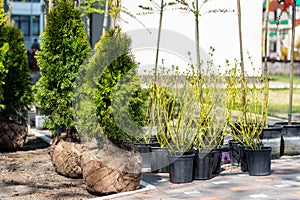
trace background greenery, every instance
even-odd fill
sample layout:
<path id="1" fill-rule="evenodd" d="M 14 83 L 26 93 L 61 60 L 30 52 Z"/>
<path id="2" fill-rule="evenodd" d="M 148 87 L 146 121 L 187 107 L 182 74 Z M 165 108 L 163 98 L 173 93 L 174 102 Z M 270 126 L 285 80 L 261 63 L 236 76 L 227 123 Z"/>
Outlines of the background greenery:
<path id="1" fill-rule="evenodd" d="M 269 115 L 272 116 L 279 117 L 285 119 L 287 119 L 288 108 L 289 94 L 289 89 L 287 88 L 278 88 L 280 89 L 274 88 L 270 88 L 269 93 Z M 300 115 L 300 88 L 294 87 L 293 96 L 293 110 L 294 116 L 296 115 Z M 279 82 L 283 83 L 288 86 L 289 82 L 289 75 L 271 75 L 269 76 L 270 82 Z M 300 76 L 295 75 L 294 80 L 294 86 L 300 85 Z"/>

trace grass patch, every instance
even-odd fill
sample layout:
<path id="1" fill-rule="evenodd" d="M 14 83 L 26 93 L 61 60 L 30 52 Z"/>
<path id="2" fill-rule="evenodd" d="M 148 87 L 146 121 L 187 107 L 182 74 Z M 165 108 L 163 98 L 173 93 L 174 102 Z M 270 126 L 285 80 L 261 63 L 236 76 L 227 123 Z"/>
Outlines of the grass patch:
<path id="1" fill-rule="evenodd" d="M 289 104 L 289 89 L 270 89 L 269 92 L 269 107 L 268 105 L 269 111 L 269 115 L 274 116 L 278 116 L 284 114 L 287 116 Z M 300 113 L 300 89 L 294 89 L 293 94 L 293 113 Z"/>
<path id="2" fill-rule="evenodd" d="M 289 80 L 289 75 L 269 75 L 269 77 L 270 81 L 274 81 L 279 82 L 289 83 L 290 79 Z M 294 84 L 300 84 L 300 76 L 294 76 Z"/>

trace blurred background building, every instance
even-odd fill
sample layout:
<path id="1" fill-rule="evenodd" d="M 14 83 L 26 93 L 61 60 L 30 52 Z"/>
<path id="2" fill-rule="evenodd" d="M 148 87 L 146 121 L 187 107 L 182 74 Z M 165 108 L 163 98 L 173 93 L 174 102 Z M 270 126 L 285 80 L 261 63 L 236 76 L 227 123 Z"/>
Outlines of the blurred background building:
<path id="1" fill-rule="evenodd" d="M 31 47 L 36 38 L 39 41 L 40 36 L 44 29 L 45 25 L 45 13 L 47 13 L 48 0 L 9 0 L 5 0 L 5 10 L 9 15 L 9 6 L 12 6 L 12 18 L 14 21 L 14 26 L 22 30 L 24 35 L 25 45 L 28 50 L 31 51 Z M 103 15 L 97 14 L 89 14 L 91 26 L 90 33 L 90 43 L 93 47 L 99 40 L 102 33 L 103 19 Z M 83 21 L 86 21 L 86 17 L 83 17 Z"/>
<path id="2" fill-rule="evenodd" d="M 282 0 L 280 4 L 278 0 L 270 0 L 270 6 L 268 30 L 268 37 L 265 39 L 265 23 L 267 4 L 268 0 L 262 0 L 263 15 L 261 19 L 263 24 L 262 37 L 262 57 L 264 57 L 264 42 L 267 38 L 267 52 L 268 60 L 274 62 L 288 62 L 290 58 L 291 29 L 292 25 L 292 6 L 285 6 L 284 2 L 291 2 L 294 0 Z M 45 13 L 47 13 L 48 0 L 5 0 L 5 9 L 8 15 L 9 13 L 9 7 L 12 6 L 12 18 L 14 21 L 14 26 L 22 30 L 24 37 L 26 47 L 30 52 L 32 46 L 36 40 L 39 42 L 39 38 L 45 27 Z M 90 14 L 89 16 L 91 26 L 89 36 L 90 43 L 92 47 L 98 42 L 102 33 L 102 29 L 104 16 L 100 14 Z M 300 0 L 296 0 L 296 22 L 295 53 L 295 62 L 300 62 Z M 86 17 L 83 17 L 83 21 L 86 21 Z"/>
<path id="3" fill-rule="evenodd" d="M 292 3 L 293 0 L 286 0 L 279 4 L 278 0 L 271 0 L 270 3 L 269 19 L 267 44 L 268 44 L 267 50 L 268 60 L 277 61 L 286 61 L 290 60 L 291 37 L 292 19 L 292 6 L 288 3 Z M 300 62 L 300 25 L 300 11 L 299 13 L 300 0 L 296 0 L 296 19 L 295 24 L 296 28 L 295 41 L 295 59 Z M 263 40 L 262 44 L 264 44 L 265 39 L 265 23 L 267 7 L 267 0 L 263 0 L 263 31 Z"/>

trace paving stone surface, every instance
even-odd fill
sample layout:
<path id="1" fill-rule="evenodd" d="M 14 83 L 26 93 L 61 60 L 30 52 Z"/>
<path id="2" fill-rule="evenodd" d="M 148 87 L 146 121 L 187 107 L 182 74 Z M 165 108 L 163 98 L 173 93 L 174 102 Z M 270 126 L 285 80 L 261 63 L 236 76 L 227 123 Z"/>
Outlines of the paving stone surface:
<path id="1" fill-rule="evenodd" d="M 143 179 L 144 181 L 156 187 L 150 190 L 125 196 L 121 196 L 109 199 L 130 200 L 147 200 L 160 199 L 164 200 L 181 199 L 215 200 L 237 200 L 244 199 L 249 200 L 253 199 L 272 200 L 276 199 L 293 200 L 300 200 L 300 156 L 284 156 L 279 159 L 272 160 L 271 169 L 272 167 L 272 174 L 268 176 L 249 176 L 247 172 L 242 172 L 239 167 L 230 166 L 230 164 L 222 165 L 223 172 L 209 180 L 202 181 L 194 180 L 193 182 L 184 184 L 174 184 L 170 183 L 168 174 L 164 173 L 143 173 Z"/>

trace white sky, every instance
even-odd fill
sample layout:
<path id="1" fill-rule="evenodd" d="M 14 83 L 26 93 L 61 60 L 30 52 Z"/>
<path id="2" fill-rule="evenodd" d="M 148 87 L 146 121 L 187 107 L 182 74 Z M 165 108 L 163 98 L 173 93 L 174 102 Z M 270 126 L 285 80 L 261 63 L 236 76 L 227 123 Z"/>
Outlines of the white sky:
<path id="1" fill-rule="evenodd" d="M 212 13 L 206 14 L 200 17 L 200 46 L 203 50 L 200 56 L 205 59 L 211 46 L 215 49 L 213 62 L 214 61 L 215 66 L 221 66 L 224 71 L 225 59 L 229 59 L 233 65 L 235 59 L 240 60 L 237 9 L 237 0 L 211 0 L 200 9 L 201 14 L 208 10 L 221 8 L 224 9 L 235 10 L 235 12 L 221 13 Z M 163 58 L 166 66 L 177 65 L 181 68 L 186 69 L 189 58 L 186 53 L 190 51 L 195 64 L 194 31 L 194 18 L 193 14 L 180 10 L 169 10 L 164 12 L 163 25 L 164 32 L 162 34 L 162 49 L 159 58 L 160 62 Z M 262 15 L 262 0 L 240 0 L 242 13 L 242 32 L 244 52 L 245 66 L 250 75 L 252 72 L 252 68 L 255 67 L 260 70 L 262 57 L 261 59 Z M 120 21 L 121 28 L 132 37 L 133 43 L 133 52 L 136 56 L 136 60 L 141 63 L 141 68 L 145 67 L 154 66 L 155 60 L 156 40 L 157 36 L 154 30 L 150 35 L 144 27 L 135 20 L 127 16 L 123 15 L 121 18 L 128 22 Z M 129 10 L 132 14 L 143 12 L 137 5 L 151 5 L 150 0 L 123 0 L 121 4 Z M 148 15 L 141 15 L 137 16 L 149 29 L 153 28 L 158 29 L 159 13 Z M 251 57 L 253 63 L 253 67 L 249 61 L 247 51 Z M 159 4 L 161 0 L 154 0 Z"/>

